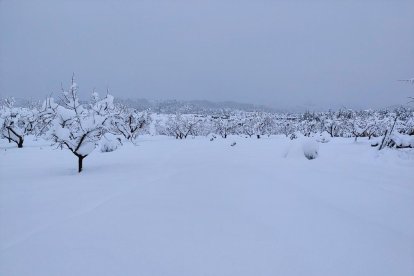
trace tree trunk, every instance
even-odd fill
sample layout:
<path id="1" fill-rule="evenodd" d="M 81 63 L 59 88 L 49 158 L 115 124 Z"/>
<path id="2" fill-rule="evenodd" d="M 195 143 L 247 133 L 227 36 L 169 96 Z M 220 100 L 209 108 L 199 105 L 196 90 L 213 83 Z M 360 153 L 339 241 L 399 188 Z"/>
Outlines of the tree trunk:
<path id="1" fill-rule="evenodd" d="M 7 139 L 8 137 L 8 142 L 11 143 L 10 132 L 9 128 L 8 130 L 8 135 Z"/>
<path id="2" fill-rule="evenodd" d="M 21 138 L 19 138 L 18 147 L 19 148 L 23 148 L 23 144 L 24 140 Z"/>
<path id="3" fill-rule="evenodd" d="M 388 134 L 388 130 L 386 130 L 383 138 L 381 143 L 379 147 L 379 150 L 381 150 L 385 147 L 387 135 Z"/>
<path id="4" fill-rule="evenodd" d="M 78 172 L 79 174 L 82 170 L 83 162 L 84 157 L 82 156 L 78 156 Z"/>

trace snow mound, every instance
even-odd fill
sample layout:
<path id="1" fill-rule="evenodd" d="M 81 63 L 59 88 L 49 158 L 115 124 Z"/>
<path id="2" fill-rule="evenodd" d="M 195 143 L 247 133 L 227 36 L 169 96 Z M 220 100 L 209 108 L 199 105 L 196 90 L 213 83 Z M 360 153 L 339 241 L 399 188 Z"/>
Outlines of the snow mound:
<path id="1" fill-rule="evenodd" d="M 283 156 L 286 158 L 295 158 L 299 159 L 305 157 L 310 160 L 317 158 L 319 151 L 319 145 L 317 141 L 312 138 L 302 137 L 298 139 L 296 139 L 291 141 L 288 146 L 285 150 Z"/>
<path id="2" fill-rule="evenodd" d="M 391 146 L 394 146 L 398 148 L 414 148 L 414 138 L 413 136 L 397 133 L 399 134 L 393 134 L 391 138 Z"/>
<path id="3" fill-rule="evenodd" d="M 310 160 L 317 158 L 319 150 L 319 146 L 318 142 L 312 139 L 307 139 L 303 141 L 302 146 L 303 152 L 306 158 Z"/>
<path id="4" fill-rule="evenodd" d="M 108 134 L 105 134 L 100 144 L 100 151 L 103 152 L 110 152 L 114 151 L 119 148 L 122 144 L 120 139 L 115 136 L 115 135 L 107 133 Z"/>

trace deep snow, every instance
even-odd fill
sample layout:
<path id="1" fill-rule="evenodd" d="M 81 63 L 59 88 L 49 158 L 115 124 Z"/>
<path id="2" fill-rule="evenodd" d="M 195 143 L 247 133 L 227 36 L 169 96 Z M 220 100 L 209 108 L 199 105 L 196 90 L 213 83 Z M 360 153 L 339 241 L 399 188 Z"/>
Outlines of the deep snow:
<path id="1" fill-rule="evenodd" d="M 236 137 L 211 141 L 206 138 L 179 140 L 163 137 L 144 136 L 139 138 L 137 147 L 129 143 L 112 153 L 102 153 L 97 149 L 84 160 L 84 173 L 76 173 L 76 159 L 69 151 L 54 150 L 41 141 L 34 142 L 26 141 L 26 148 L 17 149 L 1 140 L 0 162 L 0 275 L 198 275 L 376 275 L 414 275 L 414 151 L 387 149 L 379 152 L 362 139 L 356 143 L 351 139 L 332 139 L 329 143 L 320 143 L 318 157 L 312 161 L 305 158 L 299 141 L 291 141 L 283 137 L 257 139 Z"/>

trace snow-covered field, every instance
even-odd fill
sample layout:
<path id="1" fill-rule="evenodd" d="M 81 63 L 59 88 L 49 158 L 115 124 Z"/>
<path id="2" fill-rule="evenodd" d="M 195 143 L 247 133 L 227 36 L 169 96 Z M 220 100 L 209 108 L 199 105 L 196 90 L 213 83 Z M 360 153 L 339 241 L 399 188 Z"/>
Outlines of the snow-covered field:
<path id="1" fill-rule="evenodd" d="M 211 141 L 205 138 L 181 140 L 165 137 L 142 136 L 138 140 L 138 146 L 129 144 L 112 153 L 101 153 L 98 149 L 85 159 L 83 172 L 78 174 L 75 156 L 67 150 L 55 150 L 42 141 L 32 142 L 26 140 L 23 150 L 1 140 L 0 156 L 0 275 L 158 275 L 162 276 L 175 275 L 285 275 L 365 275 L 414 275 L 414 151 L 389 149 L 379 152 L 365 140 L 355 143 L 353 139 L 336 139 L 319 145 L 319 157 L 313 161 L 304 158 L 300 143 L 279 136 L 260 139 L 233 137 Z"/>

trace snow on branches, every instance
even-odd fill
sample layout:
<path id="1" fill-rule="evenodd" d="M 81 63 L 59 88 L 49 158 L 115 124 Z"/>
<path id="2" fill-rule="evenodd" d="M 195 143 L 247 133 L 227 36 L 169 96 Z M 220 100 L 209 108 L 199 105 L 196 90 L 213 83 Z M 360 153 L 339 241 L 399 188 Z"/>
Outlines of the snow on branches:
<path id="1" fill-rule="evenodd" d="M 120 103 L 114 103 L 114 97 L 108 93 L 104 97 L 100 97 L 98 93 L 93 92 L 88 102 L 81 101 L 78 94 L 78 87 L 73 78 L 68 90 L 62 89 L 62 95 L 56 100 L 49 96 L 40 107 L 38 104 L 28 104 L 24 107 L 16 107 L 14 98 L 8 98 L 1 101 L 0 110 L 0 138 L 6 139 L 10 143 L 15 143 L 19 149 L 23 146 L 24 140 L 29 134 L 49 140 L 57 147 L 66 149 L 78 158 L 78 172 L 82 171 L 83 161 L 99 144 L 102 152 L 111 152 L 127 142 L 135 143 L 139 135 L 146 133 L 154 135 L 167 135 L 181 140 L 191 136 L 208 136 L 226 138 L 230 135 L 241 135 L 247 138 L 252 137 L 260 138 L 266 135 L 283 135 L 291 139 L 303 136 L 314 137 L 317 141 L 326 142 L 335 137 L 352 137 L 356 140 L 361 137 L 373 138 L 378 137 L 374 143 L 380 149 L 387 147 L 403 148 L 413 147 L 414 127 L 414 109 L 410 107 L 400 107 L 392 109 L 354 111 L 349 109 L 342 109 L 335 111 L 320 112 L 286 113 L 250 112 L 226 109 L 215 113 L 192 114 L 176 112 L 175 114 L 151 114 L 149 110 L 132 108 Z"/>
<path id="2" fill-rule="evenodd" d="M 151 117 L 148 111 L 139 112 L 131 108 L 127 108 L 126 106 L 120 105 L 112 118 L 111 123 L 110 132 L 116 135 L 121 135 L 127 140 L 132 142 L 136 140 L 139 134 L 147 130 L 151 122 Z"/>
<path id="3" fill-rule="evenodd" d="M 66 148 L 78 158 L 78 172 L 82 172 L 83 163 L 83 159 L 87 157 L 95 148 L 98 144 L 103 136 L 108 130 L 111 125 L 111 112 L 114 108 L 112 96 L 108 94 L 105 98 L 100 99 L 98 95 L 94 91 L 93 99 L 89 105 L 85 105 L 81 104 L 78 95 L 78 87 L 72 78 L 72 83 L 69 90 L 63 90 L 61 99 L 59 103 L 55 103 L 53 99 L 48 99 L 49 111 L 55 114 L 50 131 L 49 136 L 55 145 L 62 148 Z"/>
<path id="4" fill-rule="evenodd" d="M 22 148 L 23 146 L 25 136 L 32 133 L 34 129 L 36 122 L 36 110 L 31 109 L 27 108 L 18 108 L 13 106 L 15 102 L 13 98 L 8 98 L 3 100 L 3 103 L 1 107 L 0 118 L 0 133 L 1 137 L 7 139 L 9 143 L 13 142 L 17 144 L 18 148 Z"/>

